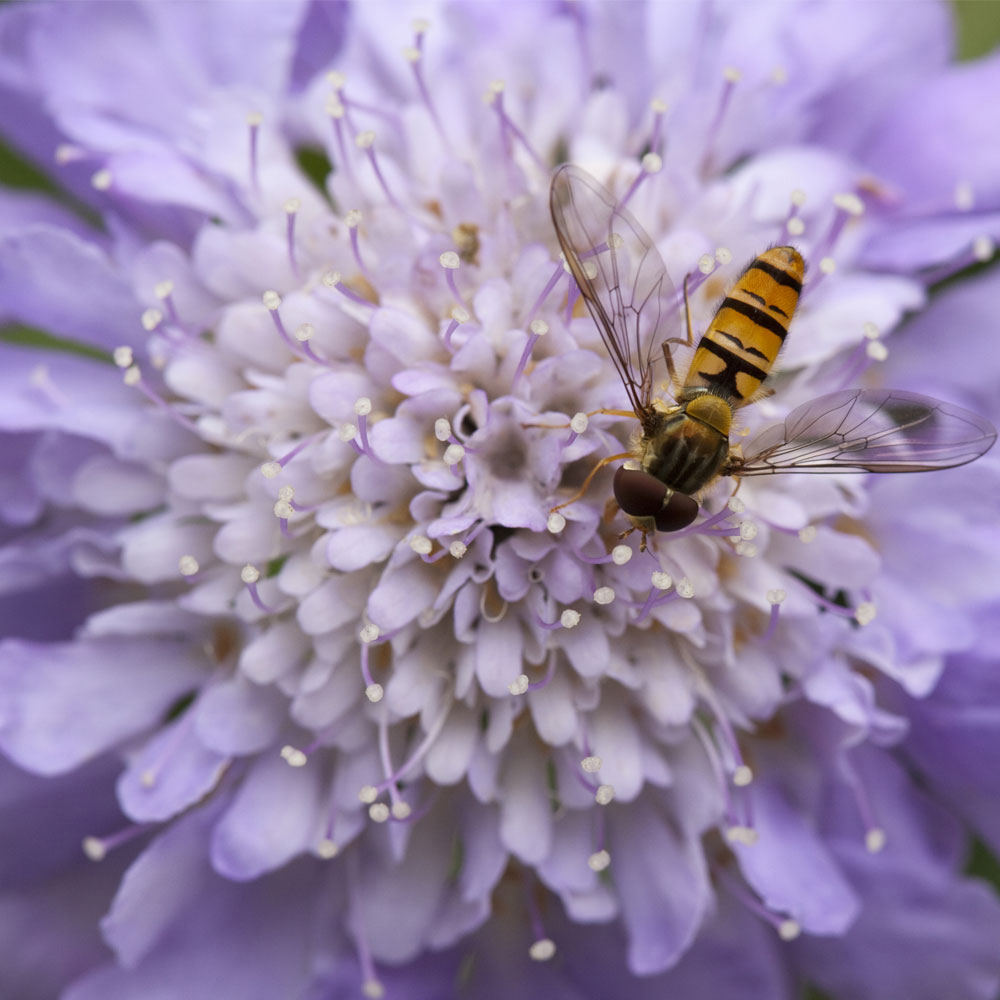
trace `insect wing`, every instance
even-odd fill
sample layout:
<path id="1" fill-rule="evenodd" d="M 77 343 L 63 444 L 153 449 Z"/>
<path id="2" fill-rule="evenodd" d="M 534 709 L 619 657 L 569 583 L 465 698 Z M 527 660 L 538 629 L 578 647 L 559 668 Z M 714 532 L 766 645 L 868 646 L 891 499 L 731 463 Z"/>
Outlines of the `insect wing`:
<path id="1" fill-rule="evenodd" d="M 764 429 L 748 444 L 743 458 L 735 460 L 727 470 L 729 474 L 747 476 L 778 473 L 885 472 L 912 472 L 942 469 L 965 464 L 981 456 L 993 445 L 997 432 L 987 420 L 955 405 L 918 394 L 890 389 L 853 389 L 825 395 L 794 409 L 783 422 Z"/>
<path id="2" fill-rule="evenodd" d="M 678 306 L 674 289 L 656 245 L 635 219 L 589 173 L 569 164 L 556 170 L 550 189 L 550 207 L 556 233 L 568 266 L 577 283 L 639 418 L 650 412 L 655 363 L 661 357 L 668 317 Z"/>

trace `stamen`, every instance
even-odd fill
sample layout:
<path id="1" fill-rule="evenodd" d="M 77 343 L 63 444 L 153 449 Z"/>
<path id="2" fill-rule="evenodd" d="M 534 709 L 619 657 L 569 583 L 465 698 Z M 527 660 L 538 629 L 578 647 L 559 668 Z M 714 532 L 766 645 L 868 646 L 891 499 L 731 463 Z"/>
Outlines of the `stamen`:
<path id="1" fill-rule="evenodd" d="M 95 190 L 105 192 L 109 190 L 113 183 L 113 176 L 111 172 L 108 168 L 102 168 L 95 172 L 91 177 L 90 181 L 91 185 Z"/>
<path id="2" fill-rule="evenodd" d="M 264 463 L 261 467 L 261 472 L 265 478 L 272 479 L 277 477 L 287 464 L 322 436 L 322 431 L 303 439 L 281 458 Z"/>
<path id="3" fill-rule="evenodd" d="M 662 130 L 665 114 L 668 109 L 666 102 L 659 98 L 653 98 L 650 103 L 650 107 L 653 113 L 653 125 L 651 134 L 647 145 L 650 151 L 655 152 L 659 152 L 662 135 Z"/>
<path id="4" fill-rule="evenodd" d="M 387 200 L 396 208 L 402 211 L 402 207 L 388 185 L 379 165 L 374 148 L 375 132 L 370 130 L 358 134 L 355 138 L 355 143 L 358 149 L 363 150 L 367 156 L 377 180 Z"/>
<path id="5" fill-rule="evenodd" d="M 315 333 L 315 329 L 311 323 L 306 322 L 298 326 L 294 332 L 295 340 L 301 345 L 302 351 L 310 360 L 325 367 L 329 367 L 329 362 L 315 353 L 309 342 Z"/>
<path id="6" fill-rule="evenodd" d="M 546 527 L 549 532 L 553 534 L 560 534 L 566 525 L 566 520 L 564 516 L 557 512 L 553 512 L 548 515 Z"/>
<path id="7" fill-rule="evenodd" d="M 374 309 L 374 304 L 343 283 L 340 272 L 333 270 L 328 270 L 323 273 L 320 280 L 323 287 L 337 290 L 342 295 L 352 302 L 370 309 Z"/>
<path id="8" fill-rule="evenodd" d="M 344 131 L 345 107 L 338 93 L 330 94 L 325 103 L 325 110 L 332 122 L 335 143 L 339 152 L 339 163 L 351 185 L 356 187 L 357 183 L 352 160 L 348 153 Z"/>
<path id="9" fill-rule="evenodd" d="M 454 157 L 454 150 L 448 138 L 436 108 L 431 98 L 422 73 L 422 65 L 424 36 L 429 26 L 427 22 L 422 20 L 417 20 L 413 22 L 414 42 L 413 46 L 404 50 L 404 56 L 411 66 L 419 95 L 429 114 L 442 143 L 450 156 Z"/>
<path id="10" fill-rule="evenodd" d="M 503 101 L 505 86 L 503 81 L 495 80 L 490 84 L 485 97 L 485 102 L 494 109 L 497 114 L 501 132 L 501 138 L 506 156 L 509 162 L 513 163 L 513 152 L 510 141 L 510 135 L 514 136 L 528 154 L 538 168 L 543 172 L 548 173 L 548 168 L 542 157 L 537 153 L 524 133 L 513 121 L 506 112 Z"/>
<path id="11" fill-rule="evenodd" d="M 778 244 L 786 244 L 790 239 L 800 237 L 805 229 L 805 224 L 800 215 L 801 209 L 806 200 L 806 193 L 800 189 L 794 189 L 789 197 L 790 206 Z"/>
<path id="12" fill-rule="evenodd" d="M 176 423 L 198 436 L 199 432 L 196 424 L 163 398 L 146 382 L 138 365 L 133 363 L 126 368 L 123 373 L 123 381 L 128 386 L 137 388 L 149 400 L 164 411 L 166 415 Z M 126 355 L 122 354 L 118 357 L 123 359 Z M 116 358 L 116 364 L 121 362 Z"/>
<path id="13" fill-rule="evenodd" d="M 301 203 L 298 198 L 289 198 L 284 205 L 284 209 L 286 216 L 286 241 L 289 260 L 293 273 L 297 279 L 301 277 L 297 260 L 295 240 L 295 227 L 296 219 Z"/>
<path id="14" fill-rule="evenodd" d="M 923 273 L 921 277 L 926 285 L 933 285 L 969 267 L 991 261 L 996 253 L 996 244 L 991 236 L 984 234 L 975 238 L 966 250 L 954 260 L 936 268 Z"/>
<path id="15" fill-rule="evenodd" d="M 773 927 L 783 941 L 792 941 L 801 934 L 801 927 L 798 922 L 791 918 L 777 914 L 770 910 L 728 872 L 720 867 L 716 869 L 720 880 L 732 894 L 736 898 L 751 911 Z"/>
<path id="16" fill-rule="evenodd" d="M 240 576 L 255 606 L 265 614 L 274 614 L 275 610 L 264 603 L 259 594 L 257 584 L 260 578 L 260 572 L 256 567 L 248 563 L 241 569 Z"/>
<path id="17" fill-rule="evenodd" d="M 776 630 L 779 616 L 780 605 L 783 603 L 787 595 L 783 589 L 777 588 L 767 591 L 766 598 L 771 606 L 770 618 L 767 628 L 761 638 L 761 642 L 765 643 L 771 640 Z"/>
<path id="18" fill-rule="evenodd" d="M 445 332 L 443 338 L 446 348 L 450 351 L 454 350 L 451 341 L 452 336 L 459 325 L 466 322 L 471 318 L 468 310 L 461 306 L 454 306 L 450 312 L 451 322 Z"/>
<path id="19" fill-rule="evenodd" d="M 649 176 L 662 170 L 663 162 L 659 154 L 653 151 L 645 153 L 640 162 L 641 169 L 633 181 L 625 195 L 621 200 L 620 204 L 623 208 L 633 196 L 643 181 Z"/>
<path id="20" fill-rule="evenodd" d="M 161 301 L 172 324 L 183 330 L 185 329 L 177 311 L 175 303 L 173 299 L 174 283 L 168 279 L 157 283 L 154 288 L 154 295 Z"/>
<path id="21" fill-rule="evenodd" d="M 545 320 L 536 319 L 531 322 L 529 329 L 530 333 L 511 383 L 512 391 L 524 371 L 534 346 L 540 338 L 548 333 L 549 327 Z"/>
<path id="22" fill-rule="evenodd" d="M 562 276 L 567 273 L 563 261 L 558 263 L 554 272 L 533 305 L 529 311 L 525 320 L 525 326 L 530 328 L 531 324 L 537 313 L 553 290 Z"/>
<path id="23" fill-rule="evenodd" d="M 713 165 L 712 160 L 715 143 L 718 137 L 718 133 L 732 98 L 735 87 L 741 78 L 740 71 L 732 67 L 727 67 L 723 72 L 724 82 L 717 109 L 707 132 L 705 146 L 699 170 L 703 176 L 708 174 Z"/>
<path id="24" fill-rule="evenodd" d="M 454 274 L 461 266 L 461 259 L 456 251 L 444 251 L 439 258 L 439 262 L 445 273 L 447 282 L 449 289 L 459 305 L 464 307 L 465 303 L 463 298 L 457 287 Z"/>
<path id="25" fill-rule="evenodd" d="M 356 209 L 352 209 L 346 215 L 344 221 L 349 230 L 352 252 L 361 274 L 368 280 L 370 284 L 374 285 L 374 280 L 367 268 L 360 252 L 358 229 L 362 220 L 362 213 Z"/>
<path id="26" fill-rule="evenodd" d="M 103 837 L 87 836 L 83 838 L 82 847 L 84 854 L 92 861 L 98 862 L 103 860 L 109 852 L 146 832 L 153 826 L 149 823 L 143 824 L 132 824 L 123 828 L 115 833 Z"/>
<path id="27" fill-rule="evenodd" d="M 258 170 L 259 164 L 259 131 L 263 121 L 263 115 L 258 112 L 252 112 L 247 115 L 246 121 L 249 129 L 249 172 L 251 188 L 255 194 L 259 193 L 259 174 Z"/>

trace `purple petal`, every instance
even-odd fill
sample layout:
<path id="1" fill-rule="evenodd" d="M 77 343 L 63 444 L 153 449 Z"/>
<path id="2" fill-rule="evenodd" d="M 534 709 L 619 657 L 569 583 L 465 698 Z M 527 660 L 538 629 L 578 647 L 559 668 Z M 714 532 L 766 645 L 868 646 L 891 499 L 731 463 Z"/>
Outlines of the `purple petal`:
<path id="1" fill-rule="evenodd" d="M 202 651 L 184 643 L 138 639 L 93 639 L 64 644 L 47 644 L 10 640 L 0 644 L 0 745 L 18 764 L 40 773 L 53 774 L 66 771 L 137 734 L 160 720 L 173 702 L 184 693 L 202 683 L 206 672 Z"/>
<path id="2" fill-rule="evenodd" d="M 317 766 L 290 767 L 278 754 L 257 758 L 241 783 L 234 799 L 214 829 L 211 841 L 212 866 L 220 875 L 239 881 L 249 880 L 280 867 L 296 856 L 310 850 L 320 836 L 321 774 Z"/>

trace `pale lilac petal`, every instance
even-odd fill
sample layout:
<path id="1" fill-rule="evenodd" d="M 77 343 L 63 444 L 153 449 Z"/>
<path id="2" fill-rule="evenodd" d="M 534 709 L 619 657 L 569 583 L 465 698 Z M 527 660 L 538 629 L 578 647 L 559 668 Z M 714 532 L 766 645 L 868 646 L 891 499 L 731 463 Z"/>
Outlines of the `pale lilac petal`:
<path id="1" fill-rule="evenodd" d="M 239 881 L 249 880 L 280 867 L 297 855 L 310 849 L 318 837 L 319 819 L 319 773 L 317 767 L 291 767 L 276 753 L 260 758 L 251 766 L 234 799 L 214 828 L 211 839 L 211 866 L 221 875 Z"/>
<path id="2" fill-rule="evenodd" d="M 176 698 L 203 682 L 206 667 L 199 651 L 185 644 L 163 640 L 125 639 L 94 639 L 63 644 L 46 644 L 9 640 L 0 645 L 0 721 L 0 747 L 20 765 L 45 775 L 64 772 L 138 734 L 160 719 Z M 118 709 L 109 716 L 107 705 L 115 705 Z"/>

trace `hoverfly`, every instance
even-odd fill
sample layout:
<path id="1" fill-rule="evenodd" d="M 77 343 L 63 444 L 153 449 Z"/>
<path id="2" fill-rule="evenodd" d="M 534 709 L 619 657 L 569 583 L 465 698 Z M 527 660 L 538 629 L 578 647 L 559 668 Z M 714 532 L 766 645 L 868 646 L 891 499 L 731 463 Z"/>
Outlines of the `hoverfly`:
<path id="1" fill-rule="evenodd" d="M 794 247 L 772 247 L 754 259 L 729 291 L 704 334 L 695 346 L 685 283 L 683 298 L 687 320 L 687 340 L 664 335 L 668 317 L 680 304 L 654 243 L 633 217 L 589 173 L 569 164 L 556 170 L 551 184 L 550 207 L 559 245 L 624 386 L 640 428 L 633 451 L 604 458 L 584 484 L 585 490 L 597 469 L 611 461 L 630 456 L 639 468 L 619 467 L 612 482 L 615 500 L 645 541 L 650 531 L 676 531 L 694 522 L 706 489 L 720 476 L 744 477 L 779 473 L 912 472 L 947 468 L 971 462 L 989 450 L 997 434 L 984 418 L 943 401 L 894 389 L 850 389 L 821 396 L 794 409 L 783 422 L 761 430 L 745 448 L 731 448 L 729 438 L 735 410 L 774 392 L 763 385 L 785 340 L 800 293 L 806 265 Z M 657 366 L 663 359 L 675 401 L 653 397 Z M 671 344 L 695 347 L 684 379 L 676 371 Z M 629 411 L 604 411 L 627 416 Z"/>

